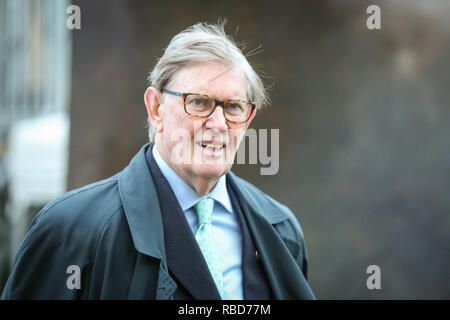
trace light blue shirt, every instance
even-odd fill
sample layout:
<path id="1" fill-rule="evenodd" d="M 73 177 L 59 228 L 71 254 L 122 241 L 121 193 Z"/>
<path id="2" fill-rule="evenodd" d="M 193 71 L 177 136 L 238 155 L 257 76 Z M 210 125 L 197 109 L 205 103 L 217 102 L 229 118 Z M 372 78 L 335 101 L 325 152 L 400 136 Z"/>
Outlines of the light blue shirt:
<path id="1" fill-rule="evenodd" d="M 242 271 L 242 239 L 238 221 L 233 209 L 226 185 L 226 175 L 222 175 L 211 193 L 206 196 L 215 200 L 212 216 L 212 226 L 219 252 L 220 264 L 223 270 L 224 290 L 224 295 L 223 299 L 232 300 L 243 300 Z M 179 203 L 181 208 L 185 214 L 190 227 L 194 235 L 197 231 L 198 227 L 198 217 L 194 209 L 194 205 L 202 198 L 198 195 L 195 190 L 182 179 L 178 175 L 167 163 L 160 154 L 155 144 L 152 151 L 155 161 L 171 187 Z"/>

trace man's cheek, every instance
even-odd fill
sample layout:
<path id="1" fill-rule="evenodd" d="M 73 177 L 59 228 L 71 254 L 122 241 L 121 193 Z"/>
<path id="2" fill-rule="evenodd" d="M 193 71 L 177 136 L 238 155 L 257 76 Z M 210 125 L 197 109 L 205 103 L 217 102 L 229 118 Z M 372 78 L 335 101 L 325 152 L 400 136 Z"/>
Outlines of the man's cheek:
<path id="1" fill-rule="evenodd" d="M 238 132 L 231 131 L 229 137 L 228 142 L 226 146 L 224 156 L 225 154 L 225 161 L 227 165 L 232 165 L 234 161 L 235 156 L 240 143 L 241 139 L 240 135 L 236 134 Z"/>
<path id="2" fill-rule="evenodd" d="M 237 150 L 246 132 L 247 131 L 243 128 L 238 128 L 236 129 L 232 129 L 230 132 L 230 141 L 232 141 L 233 142 L 234 150 Z"/>

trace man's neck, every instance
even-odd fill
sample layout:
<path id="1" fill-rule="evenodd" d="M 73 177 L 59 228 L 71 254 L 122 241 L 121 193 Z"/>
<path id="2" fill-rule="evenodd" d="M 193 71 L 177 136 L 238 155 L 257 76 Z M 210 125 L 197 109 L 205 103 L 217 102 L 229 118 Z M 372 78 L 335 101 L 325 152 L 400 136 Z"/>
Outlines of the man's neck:
<path id="1" fill-rule="evenodd" d="M 218 179 L 218 178 L 211 179 L 199 178 L 195 178 L 190 180 L 190 182 L 187 181 L 180 175 L 181 178 L 194 188 L 194 189 L 199 196 L 204 196 L 208 194 L 213 190 L 217 183 Z"/>

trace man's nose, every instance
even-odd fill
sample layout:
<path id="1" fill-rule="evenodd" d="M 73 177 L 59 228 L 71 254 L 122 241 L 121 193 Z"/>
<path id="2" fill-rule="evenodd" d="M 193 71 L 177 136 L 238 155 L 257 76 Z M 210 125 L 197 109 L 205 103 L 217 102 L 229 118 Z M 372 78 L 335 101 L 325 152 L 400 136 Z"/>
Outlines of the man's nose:
<path id="1" fill-rule="evenodd" d="M 213 113 L 208 118 L 205 123 L 205 127 L 209 129 L 215 129 L 220 131 L 224 131 L 228 128 L 227 123 L 225 118 L 223 109 L 221 106 L 217 106 Z"/>

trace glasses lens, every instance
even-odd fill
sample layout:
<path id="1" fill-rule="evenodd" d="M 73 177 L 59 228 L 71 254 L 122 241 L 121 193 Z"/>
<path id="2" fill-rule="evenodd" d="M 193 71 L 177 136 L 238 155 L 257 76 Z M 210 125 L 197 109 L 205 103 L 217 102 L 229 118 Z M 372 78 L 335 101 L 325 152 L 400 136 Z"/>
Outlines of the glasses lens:
<path id="1" fill-rule="evenodd" d="M 231 101 L 228 101 L 224 109 L 226 117 L 229 121 L 238 122 L 245 122 L 248 118 L 250 115 L 251 110 L 251 106 L 248 102 L 233 100 L 229 100 Z"/>
<path id="2" fill-rule="evenodd" d="M 186 111 L 190 114 L 196 116 L 208 116 L 213 108 L 215 103 L 213 99 L 206 97 L 208 96 L 196 95 L 188 95 L 186 98 Z"/>

